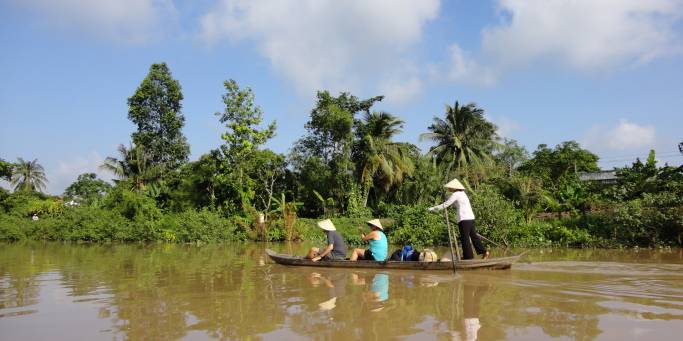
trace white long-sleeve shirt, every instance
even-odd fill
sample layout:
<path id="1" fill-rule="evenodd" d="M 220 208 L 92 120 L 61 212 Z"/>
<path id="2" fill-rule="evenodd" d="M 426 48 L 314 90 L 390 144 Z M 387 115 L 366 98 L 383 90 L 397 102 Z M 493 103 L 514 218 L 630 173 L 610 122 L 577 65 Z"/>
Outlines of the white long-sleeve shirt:
<path id="1" fill-rule="evenodd" d="M 450 206 L 455 202 L 458 213 L 458 222 L 465 220 L 474 220 L 475 218 L 469 199 L 464 191 L 456 191 L 449 197 L 447 201 L 439 205 L 435 206 L 429 208 L 430 211 L 436 210 L 440 210 Z"/>

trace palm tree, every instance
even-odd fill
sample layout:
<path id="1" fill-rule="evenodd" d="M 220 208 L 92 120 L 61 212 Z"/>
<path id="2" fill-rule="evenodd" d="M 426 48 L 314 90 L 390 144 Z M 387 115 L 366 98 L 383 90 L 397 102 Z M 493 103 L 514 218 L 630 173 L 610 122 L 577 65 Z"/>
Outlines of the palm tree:
<path id="1" fill-rule="evenodd" d="M 37 163 L 37 158 L 32 161 L 27 161 L 21 158 L 18 158 L 18 162 L 14 166 L 11 178 L 11 183 L 14 187 L 15 191 L 21 190 L 28 191 L 41 191 L 45 189 L 47 181 L 43 166 Z"/>
<path id="2" fill-rule="evenodd" d="M 393 187 L 403 182 L 405 177 L 411 175 L 414 170 L 415 166 L 411 157 L 408 144 L 392 142 L 391 138 L 401 131 L 403 121 L 386 112 L 366 113 L 357 130 L 358 141 L 353 156 L 356 163 L 360 179 L 363 199 L 363 206 L 366 207 L 370 189 L 375 185 L 379 185 L 386 193 Z"/>
<path id="3" fill-rule="evenodd" d="M 160 173 L 159 167 L 150 165 L 151 159 L 150 155 L 140 146 L 131 145 L 128 149 L 121 143 L 117 149 L 120 155 L 120 159 L 113 157 L 107 157 L 99 168 L 111 172 L 121 180 L 129 180 L 133 189 L 139 191 L 144 189 L 146 185 L 157 179 Z"/>
<path id="4" fill-rule="evenodd" d="M 447 165 L 447 177 L 449 177 L 450 169 L 454 166 L 464 169 L 466 175 L 468 165 L 479 163 L 483 160 L 489 159 L 492 150 L 496 143 L 497 137 L 495 125 L 484 118 L 484 111 L 473 103 L 462 106 L 456 101 L 454 106 L 446 105 L 446 116 L 444 120 L 435 116 L 433 124 L 428 127 L 429 133 L 420 134 L 420 140 L 428 139 L 437 143 L 429 149 L 428 155 L 433 155 L 441 165 Z"/>

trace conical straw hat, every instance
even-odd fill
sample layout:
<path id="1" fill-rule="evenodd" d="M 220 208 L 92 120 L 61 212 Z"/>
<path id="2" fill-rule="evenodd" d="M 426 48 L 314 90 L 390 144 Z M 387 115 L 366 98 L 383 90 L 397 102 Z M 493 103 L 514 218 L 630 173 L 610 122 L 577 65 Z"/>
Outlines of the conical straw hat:
<path id="1" fill-rule="evenodd" d="M 331 310 L 335 308 L 336 306 L 336 297 L 334 297 L 332 298 L 319 304 L 319 306 L 320 310 L 325 311 Z"/>
<path id="2" fill-rule="evenodd" d="M 446 187 L 447 189 L 456 190 L 465 190 L 465 188 L 462 184 L 458 179 L 453 179 L 445 185 L 443 186 Z"/>
<path id="3" fill-rule="evenodd" d="M 329 219 L 324 220 L 320 221 L 317 223 L 320 228 L 327 231 L 335 231 L 336 229 L 331 220 Z"/>
<path id="4" fill-rule="evenodd" d="M 367 221 L 367 223 L 376 227 L 383 231 L 383 228 L 379 219 L 375 219 L 373 220 Z"/>

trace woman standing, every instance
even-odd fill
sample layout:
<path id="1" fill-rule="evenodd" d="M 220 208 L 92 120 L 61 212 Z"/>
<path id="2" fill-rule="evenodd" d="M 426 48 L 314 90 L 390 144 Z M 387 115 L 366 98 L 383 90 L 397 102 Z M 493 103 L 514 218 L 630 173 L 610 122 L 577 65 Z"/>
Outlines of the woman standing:
<path id="1" fill-rule="evenodd" d="M 458 211 L 458 224 L 460 235 L 461 244 L 463 248 L 463 259 L 473 259 L 472 243 L 476 251 L 484 259 L 488 258 L 489 253 L 481 242 L 481 239 L 476 230 L 474 222 L 475 218 L 469 199 L 465 193 L 465 188 L 457 179 L 453 179 L 445 185 L 446 189 L 452 193 L 448 200 L 441 204 L 427 209 L 430 211 L 440 210 L 450 206 L 455 203 Z"/>

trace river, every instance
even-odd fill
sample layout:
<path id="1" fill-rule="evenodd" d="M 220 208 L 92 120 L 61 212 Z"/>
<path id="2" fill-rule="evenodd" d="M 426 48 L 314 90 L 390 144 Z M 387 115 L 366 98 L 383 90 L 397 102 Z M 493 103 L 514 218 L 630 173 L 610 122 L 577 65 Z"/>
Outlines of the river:
<path id="1" fill-rule="evenodd" d="M 0 340 L 230 340 L 235 339 L 294 340 L 303 339 L 332 340 L 378 340 L 395 339 L 418 340 L 584 340 L 675 339 L 683 335 L 683 250 L 599 250 L 533 249 L 509 270 L 484 270 L 465 272 L 374 271 L 368 270 L 299 268 L 277 265 L 267 259 L 263 249 L 269 247 L 281 252 L 303 254 L 307 246 L 296 244 L 235 244 L 200 246 L 166 244 L 158 245 L 84 245 L 53 243 L 0 244 Z M 502 250 L 494 250 L 493 256 L 504 254 Z"/>

